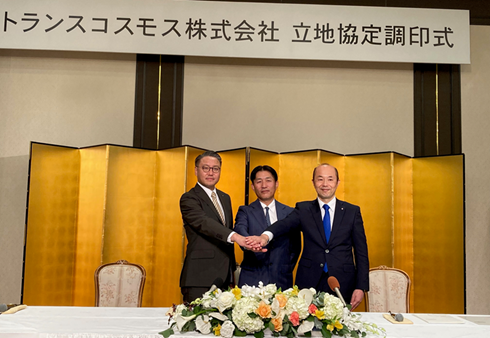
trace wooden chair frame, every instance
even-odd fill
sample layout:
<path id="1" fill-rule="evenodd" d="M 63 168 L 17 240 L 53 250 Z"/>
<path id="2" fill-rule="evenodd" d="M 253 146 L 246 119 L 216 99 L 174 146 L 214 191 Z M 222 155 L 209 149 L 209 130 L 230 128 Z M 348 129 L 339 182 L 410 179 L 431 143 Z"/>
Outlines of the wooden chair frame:
<path id="1" fill-rule="evenodd" d="M 143 291 L 146 279 L 146 271 L 144 267 L 138 264 L 132 263 L 127 262 L 129 261 L 123 260 L 119 260 L 114 263 L 109 263 L 101 265 L 97 268 L 94 274 L 95 284 L 95 306 L 99 308 L 100 295 L 99 274 L 102 269 L 108 266 L 119 265 L 124 265 L 131 266 L 135 267 L 140 270 L 142 274 L 141 279 L 142 279 L 139 290 L 138 295 L 138 307 L 142 306 Z"/>

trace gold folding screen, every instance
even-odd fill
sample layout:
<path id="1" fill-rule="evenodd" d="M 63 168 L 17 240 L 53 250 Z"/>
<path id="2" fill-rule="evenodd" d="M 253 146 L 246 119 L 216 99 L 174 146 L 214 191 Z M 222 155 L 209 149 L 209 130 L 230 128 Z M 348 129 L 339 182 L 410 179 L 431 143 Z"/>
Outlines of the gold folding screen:
<path id="1" fill-rule="evenodd" d="M 32 143 L 23 301 L 32 305 L 66 305 L 93 306 L 95 295 L 93 277 L 95 269 L 101 264 L 122 259 L 143 265 L 147 271 L 147 279 L 142 306 L 168 306 L 181 301 L 179 278 L 186 245 L 179 206 L 180 196 L 196 184 L 193 159 L 203 150 L 189 147 L 155 151 L 108 145 L 79 149 Z M 320 163 L 328 162 L 338 168 L 341 182 L 337 191 L 337 197 L 361 206 L 367 237 L 371 267 L 386 265 L 404 269 L 412 278 L 411 309 L 416 312 L 437 312 L 464 313 L 464 281 L 463 156 L 453 156 L 415 159 L 394 153 L 367 154 L 346 156 L 319 150 L 278 154 L 257 149 L 243 148 L 220 152 L 223 159 L 222 173 L 218 188 L 231 195 L 234 214 L 245 202 L 247 177 L 256 165 L 267 164 L 275 168 L 279 175 L 278 200 L 292 206 L 298 201 L 316 199 L 316 194 L 311 181 L 313 168 Z M 237 262 L 243 257 L 241 250 L 236 246 Z M 257 197 L 250 188 L 249 203 Z"/>

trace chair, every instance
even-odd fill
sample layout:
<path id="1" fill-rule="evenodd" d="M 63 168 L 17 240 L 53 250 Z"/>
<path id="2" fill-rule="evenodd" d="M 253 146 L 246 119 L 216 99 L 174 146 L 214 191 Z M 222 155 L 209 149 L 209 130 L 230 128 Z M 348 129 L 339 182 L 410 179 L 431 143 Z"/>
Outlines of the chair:
<path id="1" fill-rule="evenodd" d="M 146 272 L 143 266 L 130 263 L 125 260 L 119 260 L 114 263 L 104 264 L 98 267 L 95 272 L 96 306 L 105 307 L 141 307 L 142 302 L 143 290 L 146 278 Z"/>
<path id="2" fill-rule="evenodd" d="M 399 269 L 391 268 L 384 266 L 380 266 L 369 270 L 369 291 L 365 293 L 366 312 L 386 312 L 390 311 L 394 313 L 409 313 L 409 303 L 411 281 L 409 275 L 405 272 Z"/>

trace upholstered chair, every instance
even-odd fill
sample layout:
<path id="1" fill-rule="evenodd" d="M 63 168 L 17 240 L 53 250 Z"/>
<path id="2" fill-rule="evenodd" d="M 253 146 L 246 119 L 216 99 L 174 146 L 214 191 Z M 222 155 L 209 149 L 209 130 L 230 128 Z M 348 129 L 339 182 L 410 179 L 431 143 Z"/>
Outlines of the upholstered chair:
<path id="1" fill-rule="evenodd" d="M 365 293 L 366 312 L 386 312 L 390 311 L 393 313 L 409 313 L 410 295 L 410 291 L 411 283 L 410 278 L 407 273 L 402 270 L 384 266 L 380 266 L 375 268 L 370 269 L 369 276 L 369 292 Z"/>
<path id="2" fill-rule="evenodd" d="M 143 266 L 130 263 L 125 260 L 118 260 L 118 262 L 100 265 L 95 272 L 96 306 L 105 307 L 140 307 L 142 303 L 143 290 L 146 278 L 146 272 Z"/>

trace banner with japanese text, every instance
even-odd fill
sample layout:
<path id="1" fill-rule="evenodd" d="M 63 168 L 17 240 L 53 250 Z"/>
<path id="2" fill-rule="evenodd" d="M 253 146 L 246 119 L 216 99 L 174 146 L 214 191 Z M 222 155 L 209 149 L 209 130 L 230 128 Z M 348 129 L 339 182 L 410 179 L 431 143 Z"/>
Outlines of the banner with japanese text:
<path id="1" fill-rule="evenodd" d="M 132 0 L 24 0 L 20 1 L 0 0 L 0 48 L 17 49 L 84 51 L 224 57 L 330 60 L 466 64 L 470 63 L 469 11 L 460 10 L 315 5 L 196 1 Z"/>

